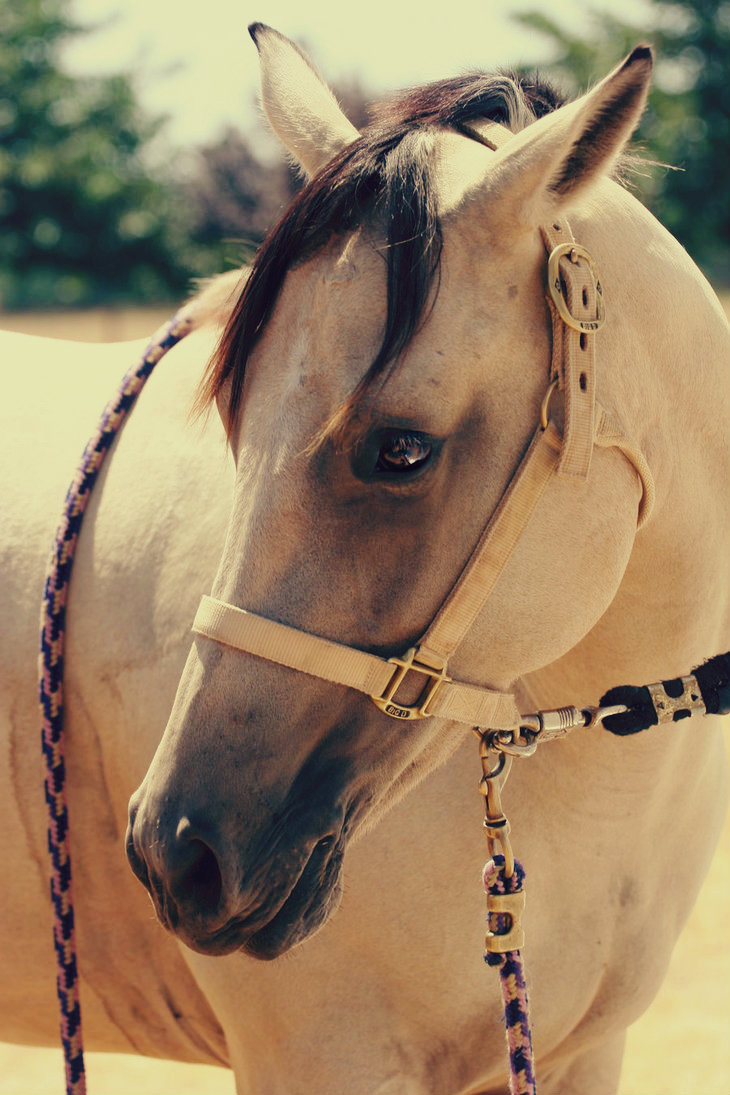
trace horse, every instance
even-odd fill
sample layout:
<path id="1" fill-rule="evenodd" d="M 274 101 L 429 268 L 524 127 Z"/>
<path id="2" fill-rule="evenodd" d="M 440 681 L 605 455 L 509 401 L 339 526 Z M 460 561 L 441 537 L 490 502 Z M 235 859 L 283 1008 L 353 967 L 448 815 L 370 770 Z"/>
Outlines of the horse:
<path id="1" fill-rule="evenodd" d="M 479 760 L 470 728 L 438 703 L 449 690 L 509 697 L 516 710 L 595 704 L 608 687 L 678 676 L 729 645 L 728 326 L 711 289 L 685 252 L 614 176 L 646 102 L 652 59 L 642 46 L 583 97 L 567 104 L 546 86 L 503 74 L 442 81 L 389 100 L 359 134 L 305 54 L 276 31 L 256 23 L 264 112 L 306 181 L 247 272 L 224 275 L 183 308 L 192 331 L 158 364 L 112 449 L 86 511 L 68 607 L 65 751 L 86 1046 L 231 1067 L 242 1095 L 499 1095 L 506 1091 L 499 987 L 481 961 L 485 906 L 478 875 L 486 852 L 479 808 Z M 503 794 L 516 851 L 528 877 L 524 924 L 537 1066 L 543 1095 L 616 1092 L 626 1029 L 653 999 L 715 848 L 728 793 L 717 717 L 652 727 L 628 739 L 585 727 L 516 760 Z M 52 1045 L 57 1036 L 35 675 L 38 604 L 47 551 L 71 468 L 98 410 L 142 346 L 83 346 L 4 333 L 4 501 L 0 543 L 2 603 L 2 816 L 6 862 L 2 904 L 2 1039 Z M 536 426 L 553 469 L 447 667 L 404 659 L 452 597 L 486 529 L 498 521 Z M 365 657 L 407 662 L 386 699 L 237 645 L 194 619 L 201 594 L 225 609 Z M 606 324 L 589 319 L 571 333 L 569 383 L 553 376 L 553 352 L 563 330 L 547 302 L 547 241 L 572 231 L 555 278 L 559 297 L 577 268 L 584 280 L 568 314 L 594 316 L 605 299 Z"/>

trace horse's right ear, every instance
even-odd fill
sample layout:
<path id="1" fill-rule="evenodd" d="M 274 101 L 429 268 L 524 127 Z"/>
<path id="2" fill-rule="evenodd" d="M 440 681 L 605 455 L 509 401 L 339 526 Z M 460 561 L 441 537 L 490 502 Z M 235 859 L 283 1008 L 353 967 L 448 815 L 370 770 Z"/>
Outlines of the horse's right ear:
<path id="1" fill-rule="evenodd" d="M 248 29 L 260 55 L 262 103 L 270 124 L 290 154 L 307 175 L 313 175 L 343 148 L 360 135 L 339 107 L 333 95 L 307 57 L 293 42 L 264 24 L 254 22 Z"/>

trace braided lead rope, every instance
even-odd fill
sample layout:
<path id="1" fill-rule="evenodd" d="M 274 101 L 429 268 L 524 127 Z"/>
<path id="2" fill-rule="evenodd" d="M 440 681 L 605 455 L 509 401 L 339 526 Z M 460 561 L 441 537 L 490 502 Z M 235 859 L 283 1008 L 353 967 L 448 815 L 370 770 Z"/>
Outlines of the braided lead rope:
<path id="1" fill-rule="evenodd" d="M 63 739 L 63 656 L 67 599 L 74 554 L 86 506 L 103 461 L 115 437 L 151 372 L 164 354 L 187 334 L 193 325 L 189 317 L 176 316 L 152 338 L 140 362 L 126 374 L 116 394 L 105 408 L 96 431 L 86 446 L 75 476 L 67 492 L 62 519 L 58 528 L 47 571 L 42 605 L 39 668 L 39 685 L 42 722 L 42 744 L 46 767 L 45 794 L 48 810 L 48 840 L 51 863 L 51 896 L 55 912 L 54 929 L 61 1036 L 64 1051 L 67 1095 L 85 1095 L 86 1089 L 74 924 Z"/>
<path id="2" fill-rule="evenodd" d="M 509 1062 L 509 1095 L 537 1095 L 529 1004 L 521 951 L 515 949 L 503 952 L 485 951 L 484 961 L 498 970 L 503 999 L 505 1030 Z M 522 865 L 515 860 L 513 873 L 508 878 L 504 872 L 505 860 L 503 855 L 497 854 L 484 866 L 483 879 L 489 907 L 489 898 L 509 894 L 517 894 L 522 891 L 525 875 Z M 503 913 L 488 912 L 488 926 L 491 935 L 498 936 L 509 932 L 512 919 Z"/>

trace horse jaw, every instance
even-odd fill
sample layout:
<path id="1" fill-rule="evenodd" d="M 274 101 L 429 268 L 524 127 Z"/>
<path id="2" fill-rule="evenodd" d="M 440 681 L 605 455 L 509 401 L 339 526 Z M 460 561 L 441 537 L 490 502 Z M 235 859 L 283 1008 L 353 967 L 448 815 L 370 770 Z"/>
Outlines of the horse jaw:
<path id="1" fill-rule="evenodd" d="M 312 176 L 341 150 L 360 135 L 339 107 L 332 93 L 307 57 L 295 44 L 275 30 L 261 23 L 253 23 L 248 28 L 260 56 L 262 104 L 271 126 L 287 150 L 306 175 Z"/>

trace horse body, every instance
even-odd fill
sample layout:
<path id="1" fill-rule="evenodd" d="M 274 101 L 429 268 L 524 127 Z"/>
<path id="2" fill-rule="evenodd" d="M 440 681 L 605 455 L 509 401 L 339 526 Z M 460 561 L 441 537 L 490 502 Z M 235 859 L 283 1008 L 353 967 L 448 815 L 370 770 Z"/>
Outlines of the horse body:
<path id="1" fill-rule="evenodd" d="M 134 425 L 136 441 L 118 446 L 91 501 L 74 579 L 68 631 L 67 702 L 67 756 L 81 961 L 84 968 L 84 1011 L 91 1044 L 110 1050 L 219 1061 L 226 1051 L 211 1012 L 189 976 L 173 942 L 161 937 L 127 872 L 118 870 L 129 789 L 144 771 L 154 747 L 147 734 L 150 721 L 162 718 L 175 688 L 188 639 L 177 618 L 181 603 L 194 604 L 200 574 L 215 569 L 216 516 L 223 520 L 229 503 L 221 447 L 201 436 L 192 463 L 185 456 L 185 395 L 196 381 L 185 360 L 200 368 L 194 337 L 167 372 L 164 364 L 152 379 Z M 39 618 L 34 608 L 71 469 L 78 462 L 84 434 L 141 350 L 141 344 L 100 347 L 2 334 L 3 362 L 7 367 L 3 455 L 2 598 L 3 822 L 14 857 L 9 872 L 15 881 L 2 896 L 3 1039 L 54 1045 L 58 1037 L 44 798 L 38 767 L 36 671 Z M 207 513 L 197 520 L 193 536 L 177 536 L 178 506 L 199 474 L 210 483 Z M 171 534 L 180 549 L 175 568 L 167 547 Z M 121 499 L 138 498 L 133 514 Z M 143 630 L 128 622 L 146 619 Z"/>
<path id="2" fill-rule="evenodd" d="M 189 624 L 202 591 L 323 636 L 379 653 L 399 653 L 423 633 L 458 575 L 514 471 L 537 420 L 550 358 L 540 217 L 568 212 L 575 236 L 598 260 L 611 318 L 598 338 L 598 398 L 645 457 L 657 488 L 652 516 L 637 534 L 637 517 L 648 489 L 621 448 L 595 446 L 589 482 L 554 481 L 451 668 L 465 679 L 517 690 L 520 710 L 595 702 L 610 685 L 664 679 L 727 647 L 729 626 L 727 326 L 709 289 L 677 244 L 597 165 L 571 168 L 585 190 L 565 195 L 555 181 L 583 124 L 575 111 L 517 138 L 496 154 L 450 131 L 433 143 L 444 232 L 439 296 L 362 417 L 346 421 L 343 445 L 327 441 L 327 428 L 376 356 L 384 320 L 384 251 L 377 220 L 335 236 L 291 267 L 248 362 L 241 406 L 234 414 L 228 375 L 217 393 L 236 467 L 227 465 L 217 419 L 201 431 L 183 425 L 194 386 L 231 307 L 226 304 L 159 365 L 113 451 L 87 512 L 72 588 L 68 650 L 69 789 L 83 1002 L 89 1045 L 232 1064 L 240 1092 L 255 1095 L 436 1095 L 504 1092 L 498 987 L 478 959 L 484 917 L 477 872 L 483 856 L 474 744 L 455 724 L 390 721 L 364 697 L 197 637 L 189 656 Z M 542 1092 L 615 1091 L 625 1029 L 652 999 L 708 864 L 726 803 L 720 734 L 709 717 L 701 727 L 680 723 L 625 740 L 586 730 L 516 763 L 504 793 L 515 845 L 529 876 L 525 936 Z M 3 653 L 8 718 L 2 801 L 18 890 L 3 914 L 2 933 L 19 975 L 5 978 L 4 1037 L 37 1042 L 54 1039 L 51 942 L 44 870 L 45 826 L 37 748 L 35 685 L 36 606 L 47 545 L 69 467 L 56 434 L 82 440 L 74 418 L 60 421 L 54 400 L 39 435 L 54 440 L 52 465 L 29 452 L 23 492 L 13 486 L 2 533 L 3 577 L 14 623 Z M 310 173 L 353 137 L 305 64 L 298 93 L 281 92 L 283 67 L 304 65 L 280 38 L 258 32 L 269 114 Z M 44 347 L 65 387 L 84 383 L 78 415 L 115 385 L 121 352 Z M 590 152 L 621 146 L 641 107 L 637 63 L 603 91 L 621 124 L 601 132 Z M 407 445 L 430 456 L 413 481 L 385 482 L 371 470 Z M 187 947 L 161 932 L 119 853 L 129 793 L 142 781 L 132 800 L 128 853 L 163 919 Z M 29 412 L 22 410 L 8 451 L 20 452 Z M 81 359 L 103 359 L 92 382 Z M 12 342 L 38 362 L 37 343 Z"/>

